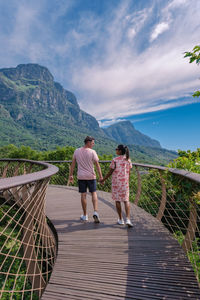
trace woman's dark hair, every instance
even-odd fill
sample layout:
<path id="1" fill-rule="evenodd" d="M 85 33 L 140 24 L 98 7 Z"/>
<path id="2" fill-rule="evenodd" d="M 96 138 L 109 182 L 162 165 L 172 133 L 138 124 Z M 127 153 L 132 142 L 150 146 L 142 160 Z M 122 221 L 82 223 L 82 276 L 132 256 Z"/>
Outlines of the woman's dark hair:
<path id="1" fill-rule="evenodd" d="M 128 161 L 129 157 L 129 148 L 128 147 L 121 144 L 117 146 L 117 149 L 121 151 L 122 155 L 126 155 L 126 158 Z"/>

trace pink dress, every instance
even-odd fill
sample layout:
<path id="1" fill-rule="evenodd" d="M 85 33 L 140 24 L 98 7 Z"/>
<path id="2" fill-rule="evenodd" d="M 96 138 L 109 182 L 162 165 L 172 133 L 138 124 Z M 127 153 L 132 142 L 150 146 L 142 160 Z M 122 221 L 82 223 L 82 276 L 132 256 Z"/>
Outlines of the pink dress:
<path id="1" fill-rule="evenodd" d="M 129 177 L 130 169 L 132 168 L 132 164 L 130 159 L 128 160 L 127 161 L 125 156 L 121 155 L 113 159 L 110 165 L 110 168 L 115 170 L 112 174 L 112 199 L 115 201 L 122 201 L 124 202 L 129 201 Z"/>

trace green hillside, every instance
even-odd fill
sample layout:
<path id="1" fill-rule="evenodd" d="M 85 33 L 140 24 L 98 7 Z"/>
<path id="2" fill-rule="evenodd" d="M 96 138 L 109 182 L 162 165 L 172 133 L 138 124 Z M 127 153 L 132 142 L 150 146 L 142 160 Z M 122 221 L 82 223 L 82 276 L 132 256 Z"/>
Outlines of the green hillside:
<path id="1" fill-rule="evenodd" d="M 47 68 L 36 64 L 27 64 L 25 65 L 19 65 L 15 68 L 8 68 L 0 69 L 0 147 L 13 144 L 19 147 L 22 145 L 29 146 L 33 149 L 40 151 L 55 150 L 57 146 L 61 147 L 66 146 L 78 147 L 82 146 L 85 136 L 90 135 L 94 136 L 96 140 L 95 148 L 99 154 L 115 154 L 116 145 L 120 143 L 143 145 L 144 148 L 136 146 L 131 146 L 132 150 L 131 156 L 136 160 L 142 162 L 150 162 L 165 163 L 178 155 L 174 152 L 169 151 L 160 148 L 160 143 L 136 131 L 130 122 L 118 123 L 113 127 L 117 133 L 116 137 L 110 129 L 106 130 L 101 129 L 96 119 L 89 114 L 81 110 L 74 94 L 64 89 L 59 83 L 55 82 L 52 75 Z M 149 147 L 155 147 L 150 149 Z"/>

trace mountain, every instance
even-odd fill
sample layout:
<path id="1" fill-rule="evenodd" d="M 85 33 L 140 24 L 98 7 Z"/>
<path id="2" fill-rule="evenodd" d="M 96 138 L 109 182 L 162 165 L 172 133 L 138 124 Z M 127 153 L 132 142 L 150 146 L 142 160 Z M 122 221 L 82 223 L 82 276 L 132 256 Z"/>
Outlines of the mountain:
<path id="1" fill-rule="evenodd" d="M 32 117 L 32 113 L 38 115 L 39 118 L 42 114 L 47 119 L 52 117 L 55 117 L 57 123 L 69 123 L 72 125 L 77 125 L 88 129 L 92 128 L 96 131 L 103 133 L 98 124 L 95 118 L 81 110 L 80 109 L 75 96 L 71 92 L 64 90 L 60 83 L 54 82 L 53 77 L 47 68 L 34 64 L 29 64 L 25 65 L 19 65 L 15 68 L 4 69 L 0 69 L 0 86 L 1 96 L 0 103 L 9 111 L 12 118 L 33 131 L 37 131 L 36 124 L 29 122 L 37 116 Z M 62 120 L 58 121 L 58 117 L 62 117 Z"/>
<path id="2" fill-rule="evenodd" d="M 131 144 L 149 147 L 157 148 L 161 148 L 161 146 L 159 142 L 143 134 L 134 128 L 133 124 L 129 121 L 123 121 L 116 123 L 104 129 L 104 130 L 107 135 L 107 136 L 116 141 L 123 144 Z"/>
<path id="3" fill-rule="evenodd" d="M 53 81 L 53 77 L 47 68 L 41 66 L 36 64 L 27 64 L 25 65 L 19 65 L 15 68 L 8 68 L 0 69 L 0 107 L 1 115 L 0 124 L 2 129 L 0 133 L 1 143 L 3 145 L 8 142 L 13 143 L 18 141 L 17 145 L 24 144 L 28 144 L 37 149 L 45 150 L 54 148 L 59 145 L 71 144 L 78 147 L 86 135 L 93 135 L 99 139 L 101 144 L 110 142 L 94 117 L 81 110 L 74 94 L 66 90 L 58 83 Z M 5 127 L 6 123 L 10 125 Z"/>
<path id="4" fill-rule="evenodd" d="M 6 68 L 0 69 L 0 146 L 4 146 L 10 144 L 31 146 L 35 150 L 51 150 L 56 148 L 56 146 L 62 146 L 69 145 L 75 147 L 81 146 L 86 135 L 91 135 L 95 137 L 96 141 L 96 148 L 99 154 L 115 154 L 115 148 L 118 143 L 130 144 L 135 143 L 140 145 L 160 148 L 159 142 L 153 140 L 135 130 L 130 122 L 123 122 L 111 126 L 105 130 L 101 129 L 97 121 L 94 117 L 80 109 L 75 95 L 71 92 L 64 89 L 59 83 L 55 82 L 53 77 L 47 68 L 36 64 L 21 64 L 14 68 Z M 142 150 L 134 148 L 134 156 L 139 158 Z M 165 159 L 171 159 L 172 152 L 165 153 Z M 152 158 L 151 163 L 156 156 L 156 149 L 155 156 L 151 150 Z M 145 153 L 148 153 L 148 147 L 146 147 Z"/>

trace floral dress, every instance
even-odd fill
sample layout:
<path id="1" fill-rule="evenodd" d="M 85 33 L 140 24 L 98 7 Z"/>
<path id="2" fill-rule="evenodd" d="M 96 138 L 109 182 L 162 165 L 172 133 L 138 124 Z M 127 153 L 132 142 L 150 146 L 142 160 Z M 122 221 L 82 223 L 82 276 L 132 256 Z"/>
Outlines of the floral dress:
<path id="1" fill-rule="evenodd" d="M 132 164 L 130 158 L 128 161 L 125 156 L 121 155 L 113 159 L 110 165 L 110 168 L 115 170 L 112 174 L 112 199 L 115 201 L 122 201 L 124 202 L 129 201 L 129 177 L 130 169 L 132 168 Z"/>

